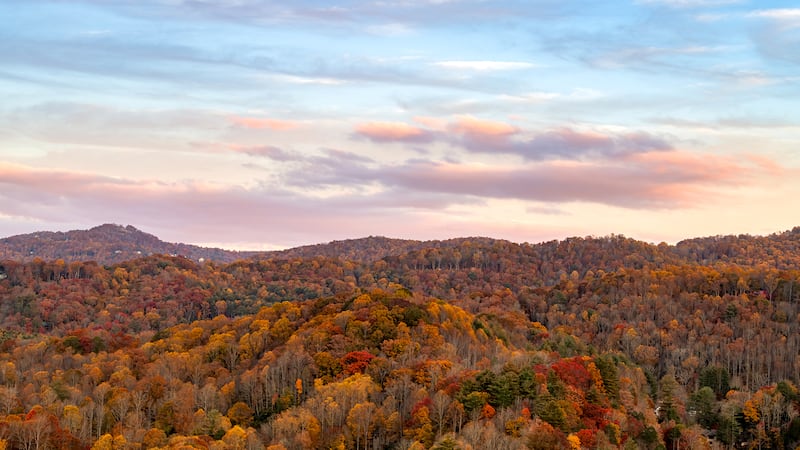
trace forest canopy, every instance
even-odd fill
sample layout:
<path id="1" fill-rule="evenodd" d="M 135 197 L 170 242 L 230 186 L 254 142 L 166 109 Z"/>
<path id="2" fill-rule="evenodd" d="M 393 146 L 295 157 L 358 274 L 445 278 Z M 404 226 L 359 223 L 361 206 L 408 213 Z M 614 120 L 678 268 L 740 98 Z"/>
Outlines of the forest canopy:
<path id="1" fill-rule="evenodd" d="M 798 297 L 800 229 L 764 237 L 732 236 L 687 240 L 674 246 L 649 244 L 620 236 L 576 238 L 533 245 L 479 238 L 411 244 L 374 238 L 334 244 L 346 257 L 336 257 L 329 246 L 309 249 L 224 263 L 157 254 L 108 265 L 96 261 L 36 260 L 0 260 L 0 441 L 9 448 L 485 448 L 567 448 L 632 448 L 791 447 L 800 441 Z"/>

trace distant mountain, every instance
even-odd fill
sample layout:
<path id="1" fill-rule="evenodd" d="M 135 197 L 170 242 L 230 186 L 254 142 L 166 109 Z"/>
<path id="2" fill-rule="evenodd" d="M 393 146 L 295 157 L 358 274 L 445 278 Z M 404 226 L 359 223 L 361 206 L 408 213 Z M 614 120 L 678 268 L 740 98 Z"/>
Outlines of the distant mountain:
<path id="1" fill-rule="evenodd" d="M 144 232 L 130 225 L 126 226 L 111 224 L 105 224 L 86 230 L 74 230 L 66 232 L 50 232 L 46 231 L 14 236 L 0 239 L 0 258 L 21 261 L 29 261 L 38 258 L 45 260 L 63 259 L 67 262 L 93 260 L 103 264 L 113 264 L 153 254 L 164 254 L 181 255 L 196 261 L 201 258 L 223 262 L 231 262 L 254 254 L 211 248 L 206 248 L 188 244 L 164 242 L 155 236 Z"/>
<path id="2" fill-rule="evenodd" d="M 334 241 L 327 243 L 309 245 L 283 250 L 262 252 L 252 251 L 233 251 L 216 248 L 207 248 L 189 244 L 165 242 L 130 225 L 105 224 L 86 230 L 76 230 L 65 232 L 44 231 L 8 237 L 0 239 L 0 260 L 30 261 L 36 258 L 51 260 L 62 259 L 66 262 L 94 260 L 102 264 L 114 264 L 154 254 L 180 255 L 196 261 L 201 258 L 226 263 L 248 258 L 265 259 L 284 259 L 324 257 L 369 263 L 388 257 L 394 257 L 429 248 L 452 248 L 469 241 L 490 246 L 496 240 L 487 238 L 461 238 L 438 241 L 426 241 L 395 239 L 380 236 Z"/>
<path id="3" fill-rule="evenodd" d="M 383 260 L 391 265 L 400 264 L 409 267 L 429 267 L 434 268 L 492 264 L 506 265 L 512 260 L 529 263 L 533 260 L 540 261 L 546 266 L 553 263 L 563 264 L 581 273 L 590 269 L 614 270 L 619 267 L 639 268 L 646 264 L 662 265 L 687 263 L 709 265 L 717 262 L 750 265 L 756 261 L 781 270 L 800 270 L 800 226 L 788 231 L 762 236 L 740 235 L 703 237 L 684 240 L 675 245 L 656 245 L 617 235 L 602 237 L 576 237 L 533 244 L 520 244 L 484 237 L 475 237 L 425 241 L 397 239 L 378 236 L 341 240 L 274 251 L 235 251 L 178 243 L 169 243 L 129 225 L 104 224 L 90 229 L 61 232 L 44 231 L 0 239 L 0 260 L 31 261 L 36 258 L 52 261 L 62 258 L 65 262 L 94 260 L 101 264 L 115 264 L 154 254 L 180 255 L 195 261 L 202 259 L 226 263 L 244 259 L 308 259 L 322 257 L 368 264 Z"/>

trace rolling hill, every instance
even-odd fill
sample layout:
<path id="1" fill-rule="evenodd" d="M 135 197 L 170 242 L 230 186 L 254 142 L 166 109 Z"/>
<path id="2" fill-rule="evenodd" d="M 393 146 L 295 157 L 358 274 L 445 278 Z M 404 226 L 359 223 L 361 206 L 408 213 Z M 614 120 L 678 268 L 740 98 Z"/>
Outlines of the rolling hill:
<path id="1" fill-rule="evenodd" d="M 164 242 L 155 236 L 144 232 L 130 225 L 126 226 L 111 224 L 105 224 L 86 230 L 74 230 L 66 232 L 55 232 L 45 231 L 13 236 L 0 239 L 0 259 L 8 259 L 20 261 L 30 261 L 36 258 L 47 260 L 62 259 L 66 262 L 81 261 L 96 261 L 102 264 L 111 264 L 154 254 L 162 254 L 181 255 L 194 260 L 202 259 L 230 262 L 250 255 L 248 254 L 216 248 L 206 248 L 188 244 Z"/>
<path id="2" fill-rule="evenodd" d="M 532 244 L 477 238 L 422 242 L 370 237 L 262 254 L 237 253 L 250 258 L 212 264 L 168 254 L 192 247 L 165 243 L 134 228 L 105 225 L 79 234 L 49 233 L 4 239 L 41 242 L 42 256 L 74 244 L 72 256 L 81 256 L 80 237 L 94 243 L 95 257 L 131 250 L 137 257 L 113 264 L 84 261 L 0 258 L 0 438 L 14 448 L 35 448 L 35 435 L 25 430 L 44 429 L 48 446 L 59 448 L 116 447 L 128 442 L 144 448 L 364 448 L 499 448 L 712 448 L 712 444 L 738 448 L 795 448 L 800 436 L 800 229 L 764 236 L 716 236 L 656 245 L 617 235 L 568 239 Z"/>

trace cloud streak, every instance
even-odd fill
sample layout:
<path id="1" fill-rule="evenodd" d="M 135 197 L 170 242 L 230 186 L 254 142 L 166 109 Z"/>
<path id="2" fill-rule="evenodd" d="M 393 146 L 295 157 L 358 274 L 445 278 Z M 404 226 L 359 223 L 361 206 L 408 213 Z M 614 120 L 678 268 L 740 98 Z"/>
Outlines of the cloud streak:
<path id="1" fill-rule="evenodd" d="M 231 152 L 245 155 L 253 157 L 267 158 L 275 161 L 284 162 L 296 161 L 302 158 L 299 155 L 288 152 L 278 147 L 266 145 L 260 146 L 248 146 L 232 145 L 228 147 Z"/>
<path id="2" fill-rule="evenodd" d="M 415 163 L 385 168 L 373 176 L 387 184 L 405 189 L 492 198 L 516 199 L 549 203 L 582 202 L 596 203 L 635 209 L 662 209 L 689 208 L 708 203 L 712 193 L 722 186 L 749 186 L 752 174 L 759 173 L 775 176 L 780 173 L 780 167 L 766 165 L 762 162 L 737 162 L 732 159 L 713 158 L 708 155 L 697 156 L 681 152 L 636 154 L 619 162 L 584 163 L 557 161 L 509 168 L 437 163 Z"/>
<path id="3" fill-rule="evenodd" d="M 724 158 L 678 152 L 636 154 L 617 162 L 610 161 L 597 163 L 557 161 L 510 167 L 418 161 L 411 161 L 397 165 L 381 165 L 372 160 L 346 152 L 329 150 L 326 154 L 301 160 L 301 168 L 288 174 L 290 190 L 273 185 L 247 187 L 205 183 L 194 181 L 168 183 L 101 176 L 87 173 L 37 169 L 18 165 L 0 164 L 1 214 L 64 222 L 73 221 L 83 215 L 100 220 L 109 213 L 136 222 L 133 217 L 185 216 L 184 220 L 233 220 L 258 228 L 274 222 L 270 229 L 300 221 L 316 212 L 323 221 L 330 215 L 341 221 L 354 207 L 368 214 L 400 209 L 439 210 L 450 205 L 473 203 L 482 199 L 513 199 L 542 203 L 589 202 L 635 209 L 663 209 L 692 207 L 708 203 L 720 187 L 747 186 L 760 176 L 779 177 L 785 173 L 780 165 L 764 157 Z M 335 193 L 322 197 L 305 193 L 322 185 L 338 187 L 379 185 L 381 189 L 356 195 Z M 260 156 L 282 160 L 296 160 L 292 156 L 266 148 Z"/>
<path id="4" fill-rule="evenodd" d="M 530 161 L 538 161 L 552 159 L 583 159 L 591 157 L 608 157 L 656 151 L 673 151 L 673 145 L 665 138 L 640 131 L 634 132 L 616 133 L 589 131 L 581 131 L 567 127 L 535 132 L 526 132 L 516 126 L 504 122 L 485 120 L 466 116 L 443 125 L 444 129 L 435 127 L 435 123 L 429 122 L 435 128 L 430 128 L 402 123 L 369 123 L 357 125 L 354 134 L 379 143 L 419 143 L 436 141 L 445 142 L 462 148 L 471 153 L 501 154 L 516 155 Z"/>
<path id="5" fill-rule="evenodd" d="M 152 180 L 119 179 L 88 173 L 43 169 L 0 163 L 0 216 L 23 218 L 29 222 L 64 223 L 101 223 L 111 221 L 119 223 L 134 223 L 158 231 L 161 236 L 192 242 L 223 242 L 234 236 L 236 240 L 284 245 L 297 245 L 316 241 L 320 233 L 339 238 L 379 233 L 411 237 L 416 229 L 397 221 L 396 214 L 400 212 L 412 221 L 416 218 L 421 227 L 430 227 L 432 222 L 424 220 L 424 215 L 446 207 L 453 202 L 445 196 L 407 192 L 402 195 L 390 192 L 367 194 L 357 196 L 345 195 L 322 197 L 293 192 L 279 187 L 262 185 L 247 187 L 204 183 L 196 181 L 165 183 Z"/>
<path id="6" fill-rule="evenodd" d="M 380 190 L 401 198 L 412 192 L 424 195 L 445 196 L 455 203 L 485 199 L 506 199 L 553 204 L 583 202 L 640 210 L 654 210 L 692 208 L 706 204 L 721 191 L 753 186 L 758 177 L 773 179 L 785 176 L 787 170 L 769 158 L 746 154 L 728 157 L 706 154 L 697 154 L 681 150 L 629 153 L 611 158 L 581 161 L 562 159 L 531 162 L 514 166 L 420 160 L 410 160 L 400 164 L 386 164 L 346 152 L 329 150 L 323 155 L 303 159 L 298 167 L 288 172 L 284 181 L 286 185 L 299 191 L 318 189 L 354 189 L 361 192 Z"/>
<path id="7" fill-rule="evenodd" d="M 770 59 L 796 64 L 800 64 L 800 55 L 796 50 L 800 44 L 800 8 L 777 8 L 775 9 L 764 9 L 751 12 L 749 16 L 761 22 L 753 34 L 753 38 L 761 55 Z"/>
<path id="8" fill-rule="evenodd" d="M 380 143 L 393 142 L 416 143 L 423 143 L 430 142 L 435 139 L 435 135 L 431 131 L 418 127 L 404 123 L 382 122 L 370 122 L 357 125 L 354 134 L 356 136 L 365 138 L 371 141 Z"/>
<path id="9" fill-rule="evenodd" d="M 744 0 L 638 0 L 637 3 L 648 5 L 661 5 L 674 8 L 704 8 L 744 3 Z"/>
<path id="10" fill-rule="evenodd" d="M 517 70 L 527 69 L 535 67 L 535 64 L 527 62 L 517 61 L 499 61 L 485 60 L 481 61 L 473 60 L 471 61 L 444 61 L 433 63 L 433 65 L 447 69 L 466 70 L 471 70 L 481 72 L 483 72 Z"/>
<path id="11" fill-rule="evenodd" d="M 246 117 L 234 116 L 229 119 L 233 126 L 246 129 L 255 129 L 259 130 L 263 129 L 267 129 L 275 131 L 284 131 L 294 129 L 299 127 L 299 123 L 291 121 L 266 118 Z"/>

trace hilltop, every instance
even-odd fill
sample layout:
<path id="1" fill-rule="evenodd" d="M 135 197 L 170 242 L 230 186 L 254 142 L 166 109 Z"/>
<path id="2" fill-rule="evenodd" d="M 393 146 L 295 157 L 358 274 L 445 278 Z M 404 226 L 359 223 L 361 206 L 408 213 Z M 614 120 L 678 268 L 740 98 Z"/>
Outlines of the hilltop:
<path id="1" fill-rule="evenodd" d="M 0 260 L 5 259 L 26 262 L 36 259 L 51 260 L 61 259 L 66 262 L 93 261 L 108 265 L 156 254 L 180 256 L 196 261 L 200 259 L 225 263 L 247 258 L 267 259 L 272 258 L 311 258 L 319 256 L 343 259 L 358 262 L 373 262 L 388 256 L 396 256 L 427 248 L 454 247 L 468 239 L 462 238 L 439 241 L 424 241 L 396 239 L 379 236 L 342 240 L 272 251 L 237 251 L 199 246 L 190 244 L 166 242 L 151 234 L 142 231 L 131 225 L 104 224 L 87 230 L 75 230 L 64 232 L 43 231 L 7 237 L 0 239 Z M 471 238 L 475 242 L 491 243 L 496 240 L 486 238 Z"/>
<path id="2" fill-rule="evenodd" d="M 483 249 L 482 254 L 498 248 L 514 248 L 512 252 L 533 255 L 540 259 L 561 258 L 564 253 L 574 252 L 571 269 L 582 271 L 599 268 L 612 269 L 626 265 L 640 266 L 645 261 L 658 264 L 675 263 L 692 263 L 706 265 L 723 262 L 747 265 L 756 262 L 784 270 L 800 268 L 800 227 L 764 236 L 735 235 L 688 238 L 673 245 L 648 243 L 620 235 L 575 237 L 538 243 L 518 243 L 486 237 L 463 237 L 444 240 L 413 240 L 374 236 L 334 241 L 272 251 L 237 251 L 164 241 L 131 225 L 104 224 L 90 229 L 61 232 L 44 231 L 0 238 L 0 259 L 27 262 L 37 258 L 47 261 L 62 259 L 66 262 L 91 261 L 106 265 L 119 263 L 155 254 L 181 256 L 195 261 L 202 260 L 229 263 L 244 259 L 287 259 L 325 257 L 360 263 L 384 261 L 417 259 L 416 265 L 437 267 L 441 264 L 461 265 L 470 263 L 464 259 L 464 252 L 454 250 L 466 248 L 470 255 L 477 249 Z"/>
<path id="3" fill-rule="evenodd" d="M 230 262 L 250 255 L 249 254 L 216 248 L 207 248 L 189 244 L 164 242 L 157 237 L 142 231 L 130 225 L 104 224 L 87 230 L 75 230 L 64 232 L 44 231 L 8 237 L 0 239 L 0 258 L 21 261 L 31 261 L 36 258 L 47 260 L 62 259 L 66 262 L 94 260 L 102 264 L 113 264 L 153 254 L 163 254 L 180 255 L 195 260 L 203 259 Z"/>

